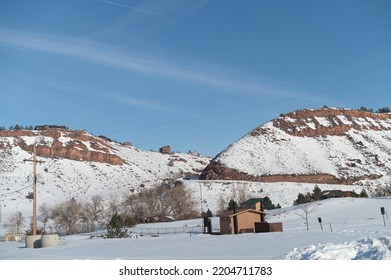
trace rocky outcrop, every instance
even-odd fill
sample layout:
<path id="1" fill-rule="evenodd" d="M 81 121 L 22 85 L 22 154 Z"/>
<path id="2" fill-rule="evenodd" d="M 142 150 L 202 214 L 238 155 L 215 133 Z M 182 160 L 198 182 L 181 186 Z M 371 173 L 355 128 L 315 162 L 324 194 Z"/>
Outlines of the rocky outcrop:
<path id="1" fill-rule="evenodd" d="M 225 166 L 218 162 L 212 161 L 204 170 L 199 177 L 200 180 L 235 180 L 242 181 L 263 182 L 267 182 L 271 183 L 276 182 L 288 182 L 305 183 L 328 184 L 339 184 L 350 185 L 362 180 L 367 180 L 378 179 L 382 177 L 382 175 L 377 175 L 377 174 L 362 176 L 345 178 L 338 178 L 334 175 L 321 173 L 313 174 L 282 174 L 268 175 L 256 176 L 241 172 L 235 169 L 229 168 Z"/>
<path id="2" fill-rule="evenodd" d="M 53 157 L 62 158 L 79 161 L 88 161 L 105 163 L 115 165 L 119 165 L 125 162 L 121 157 L 110 152 L 110 151 L 114 149 L 106 139 L 93 136 L 82 130 L 52 129 L 45 129 L 47 130 L 32 131 L 20 130 L 0 131 L 0 137 L 13 137 L 16 144 L 18 146 L 22 149 L 31 153 L 33 152 L 33 144 L 28 144 L 25 139 L 25 137 L 36 137 L 36 146 L 37 156 L 44 157 Z M 0 148 L 6 148 L 5 146 L 0 144 Z"/>
<path id="3" fill-rule="evenodd" d="M 164 146 L 159 148 L 159 152 L 163 154 L 170 154 L 171 152 L 171 147 L 168 145 Z"/>
<path id="4" fill-rule="evenodd" d="M 360 110 L 354 110 L 330 108 L 325 108 L 317 110 L 301 110 L 289 113 L 278 118 L 273 121 L 274 126 L 293 136 L 306 137 L 311 137 L 329 135 L 342 135 L 352 129 L 360 131 L 365 130 L 372 130 L 376 131 L 383 130 L 391 130 L 391 126 L 385 124 L 385 120 L 391 120 L 391 114 L 385 113 L 381 114 Z"/>

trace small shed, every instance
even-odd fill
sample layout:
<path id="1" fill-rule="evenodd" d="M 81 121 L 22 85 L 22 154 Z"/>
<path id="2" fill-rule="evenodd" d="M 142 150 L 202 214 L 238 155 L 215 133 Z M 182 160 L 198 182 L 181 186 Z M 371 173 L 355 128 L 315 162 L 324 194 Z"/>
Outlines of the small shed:
<path id="1" fill-rule="evenodd" d="M 241 203 L 240 208 L 233 211 L 229 211 L 224 213 L 220 215 L 220 233 L 225 234 L 250 233 L 283 231 L 282 223 L 267 223 L 266 218 L 267 213 L 264 211 L 263 202 L 263 198 L 251 198 Z"/>
<path id="2" fill-rule="evenodd" d="M 249 233 L 255 233 L 255 223 L 261 223 L 261 216 L 266 214 L 265 212 L 259 211 L 252 209 L 246 209 L 233 214 L 233 211 L 227 212 L 220 215 L 220 232 L 223 234 Z"/>

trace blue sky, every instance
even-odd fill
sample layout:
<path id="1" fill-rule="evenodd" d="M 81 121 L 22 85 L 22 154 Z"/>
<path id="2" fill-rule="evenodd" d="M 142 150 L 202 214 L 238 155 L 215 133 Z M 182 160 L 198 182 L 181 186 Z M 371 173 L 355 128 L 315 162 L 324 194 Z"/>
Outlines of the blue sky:
<path id="1" fill-rule="evenodd" d="M 155 150 L 164 145 L 170 145 L 172 150 L 184 152 L 197 150 L 205 155 L 214 156 L 230 144 L 258 126 L 284 113 L 299 109 L 327 106 L 352 108 L 363 106 L 376 109 L 391 105 L 391 2 L 384 0 L 353 1 L 213 0 L 167 0 L 163 1 L 117 0 L 90 0 L 44 1 L 0 0 L 0 94 L 1 98 L 0 125 L 7 127 L 17 124 L 27 125 L 50 124 L 65 125 L 73 129 L 85 129 L 95 135 L 104 135 L 121 142 L 130 141 L 137 147 L 147 150 Z"/>

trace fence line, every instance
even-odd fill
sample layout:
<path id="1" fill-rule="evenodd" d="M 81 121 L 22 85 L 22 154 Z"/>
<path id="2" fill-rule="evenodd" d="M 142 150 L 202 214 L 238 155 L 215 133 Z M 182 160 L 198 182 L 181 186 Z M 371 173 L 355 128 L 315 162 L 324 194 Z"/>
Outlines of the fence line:
<path id="1" fill-rule="evenodd" d="M 147 227 L 139 227 L 129 228 L 128 232 L 130 233 L 142 235 L 153 235 L 178 234 L 189 233 L 187 234 L 198 233 L 202 233 L 202 227 L 198 226 L 194 226 L 196 227 L 165 227 L 167 228 L 161 227 L 162 228 L 151 227 L 145 228 Z"/>

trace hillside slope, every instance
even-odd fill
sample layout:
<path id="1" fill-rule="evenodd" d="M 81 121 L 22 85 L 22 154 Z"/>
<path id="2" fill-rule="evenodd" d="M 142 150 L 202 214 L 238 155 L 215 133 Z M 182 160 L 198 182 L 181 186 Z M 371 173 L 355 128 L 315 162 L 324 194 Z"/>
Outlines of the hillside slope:
<path id="1" fill-rule="evenodd" d="M 241 180 L 265 182 L 277 182 L 281 181 L 290 182 L 320 183 L 337 184 L 350 184 L 368 182 L 372 184 L 382 183 L 390 181 L 391 161 L 391 114 L 380 114 L 357 110 L 329 108 L 324 108 L 313 110 L 301 110 L 286 114 L 258 127 L 231 145 L 213 159 L 201 175 L 200 179 L 213 180 Z"/>
<path id="2" fill-rule="evenodd" d="M 129 143 L 120 144 L 102 136 L 98 137 L 92 135 L 85 131 L 62 129 L 45 129 L 29 131 L 24 130 L 12 131 L 0 131 L 0 203 L 4 205 L 3 213 L 8 212 L 7 207 L 12 207 L 14 211 L 22 209 L 26 205 L 31 203 L 25 197 L 32 189 L 32 183 L 33 163 L 23 161 L 32 157 L 34 143 L 36 143 L 37 159 L 45 162 L 37 165 L 38 179 L 38 199 L 42 202 L 61 202 L 66 198 L 73 197 L 90 197 L 96 194 L 100 194 L 106 197 L 114 194 L 119 195 L 136 191 L 141 187 L 151 185 L 160 180 L 180 174 L 180 176 L 189 176 L 200 173 L 211 159 L 195 154 L 174 153 L 168 152 L 164 153 L 140 150 L 134 147 Z"/>

